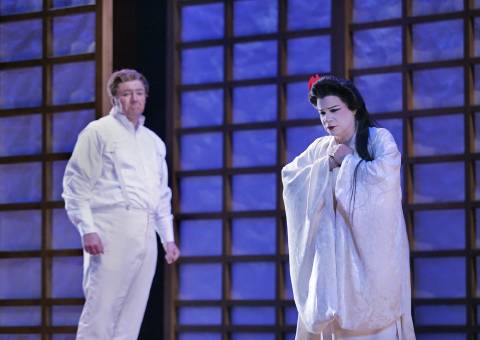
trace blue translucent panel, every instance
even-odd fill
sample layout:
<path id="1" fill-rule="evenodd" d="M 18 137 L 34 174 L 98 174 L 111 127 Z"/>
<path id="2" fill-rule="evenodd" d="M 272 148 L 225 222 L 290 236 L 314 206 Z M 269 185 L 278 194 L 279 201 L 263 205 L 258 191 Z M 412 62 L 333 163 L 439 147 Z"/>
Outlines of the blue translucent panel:
<path id="1" fill-rule="evenodd" d="M 0 280 L 0 299 L 27 299 L 40 298 L 41 292 L 41 260 L 38 258 L 23 258 L 19 259 L 0 259 L 0 277 L 9 279 L 4 279 Z"/>
<path id="2" fill-rule="evenodd" d="M 284 299 L 293 299 L 293 291 L 291 283 L 290 271 L 289 262 L 285 263 L 283 267 L 284 269 L 284 290 L 283 294 Z"/>
<path id="3" fill-rule="evenodd" d="M 413 123 L 414 145 L 413 144 L 414 150 L 416 156 L 428 156 L 433 155 L 463 153 L 464 151 L 464 119 L 463 115 L 441 115 L 443 116 L 415 118 Z"/>
<path id="4" fill-rule="evenodd" d="M 39 307 L 27 306 L 16 307 L 0 307 L 0 327 L 30 326 L 41 326 L 41 308 Z"/>
<path id="5" fill-rule="evenodd" d="M 37 202 L 41 200 L 41 174 L 42 172 L 41 163 L 21 163 L 17 164 L 6 164 L 0 165 L 0 189 L 0 203 Z"/>
<path id="6" fill-rule="evenodd" d="M 232 207 L 234 211 L 257 210 L 273 210 L 276 206 L 276 178 L 275 174 L 250 174 L 246 175 L 237 175 L 232 178 L 233 195 L 232 200 Z M 262 191 L 257 189 L 262 188 Z"/>
<path id="7" fill-rule="evenodd" d="M 463 11 L 463 6 L 464 0 L 437 0 L 433 1 L 429 0 L 412 0 L 412 11 L 413 15 L 422 15 L 435 14 L 448 12 Z"/>
<path id="8" fill-rule="evenodd" d="M 480 8 L 480 0 L 475 0 L 474 5 L 475 8 Z"/>
<path id="9" fill-rule="evenodd" d="M 480 162 L 476 160 L 475 165 L 475 198 L 478 200 L 480 197 Z"/>
<path id="10" fill-rule="evenodd" d="M 179 294 L 178 298 L 181 300 L 218 300 L 222 298 L 222 269 L 221 264 L 181 264 L 179 270 Z"/>
<path id="11" fill-rule="evenodd" d="M 465 210 L 433 210 L 431 211 L 419 211 L 414 213 L 414 237 L 416 250 L 434 250 L 457 249 L 461 249 L 465 247 Z"/>
<path id="12" fill-rule="evenodd" d="M 328 27 L 331 23 L 331 12 L 332 1 L 330 0 L 315 1 L 307 0 L 288 0 L 287 10 L 288 20 L 287 24 L 289 30 L 310 29 Z"/>
<path id="13" fill-rule="evenodd" d="M 285 340 L 295 340 L 296 336 L 296 334 L 294 333 L 287 333 L 285 336 Z"/>
<path id="14" fill-rule="evenodd" d="M 30 155 L 42 153 L 42 117 L 38 114 L 33 115 L 15 116 L 10 117 L 0 118 L 0 156 Z"/>
<path id="15" fill-rule="evenodd" d="M 234 1 L 234 34 L 238 36 L 276 32 L 278 28 L 278 1 L 253 0 Z"/>
<path id="16" fill-rule="evenodd" d="M 465 269 L 465 259 L 460 257 L 458 258 L 418 258 L 414 260 L 414 270 L 415 274 L 414 287 L 414 293 L 416 298 L 458 298 L 465 297 L 466 292 L 465 287 L 466 274 Z"/>
<path id="17" fill-rule="evenodd" d="M 375 74 L 355 77 L 354 82 L 356 86 L 364 98 L 368 111 L 372 113 L 383 112 L 402 111 L 402 105 L 403 96 L 402 85 L 402 75 L 399 73 L 386 73 L 384 74 Z"/>
<path id="18" fill-rule="evenodd" d="M 82 249 L 81 238 L 76 228 L 70 221 L 67 216 L 65 209 L 52 209 L 52 249 Z"/>
<path id="19" fill-rule="evenodd" d="M 289 74 L 327 72 L 331 70 L 331 40 L 330 36 L 317 36 L 315 37 L 308 37 L 292 39 L 288 39 L 287 52 L 287 66 Z"/>
<path id="20" fill-rule="evenodd" d="M 460 325 L 466 325 L 466 306 L 446 305 L 438 305 L 432 306 L 426 305 L 424 306 L 419 306 L 415 307 L 415 324 L 418 325 Z"/>
<path id="21" fill-rule="evenodd" d="M 53 68 L 53 104 L 67 104 L 87 102 L 93 102 L 95 99 L 95 62 L 91 61 L 79 62 L 54 65 Z"/>
<path id="22" fill-rule="evenodd" d="M 224 95 L 223 90 L 207 90 L 205 91 L 195 91 L 183 92 L 181 96 L 181 123 L 182 127 L 195 127 L 213 125 L 219 125 L 223 123 L 223 97 Z"/>
<path id="23" fill-rule="evenodd" d="M 393 136 L 398 148 L 401 153 L 403 153 L 403 123 L 402 119 L 383 119 L 378 121 L 379 128 L 380 127 L 382 127 L 387 129 Z"/>
<path id="24" fill-rule="evenodd" d="M 51 200 L 57 201 L 62 200 L 61 193 L 62 195 L 63 190 L 63 186 L 62 184 L 66 166 L 68 161 L 56 161 L 52 163 L 52 189 Z"/>
<path id="25" fill-rule="evenodd" d="M 276 222 L 274 218 L 242 218 L 232 220 L 232 254 L 236 255 L 263 254 L 274 254 L 276 250 Z"/>
<path id="26" fill-rule="evenodd" d="M 264 166 L 273 165 L 276 163 L 277 149 L 277 131 L 274 129 L 266 129 L 262 130 L 247 130 L 235 132 L 233 134 L 233 167 L 243 167 Z"/>
<path id="27" fill-rule="evenodd" d="M 71 7 L 87 5 L 91 5 L 95 4 L 95 0 L 53 0 L 52 7 L 56 8 L 67 7 Z"/>
<path id="28" fill-rule="evenodd" d="M 476 248 L 480 248 L 480 209 L 476 209 L 475 212 L 475 220 L 476 230 L 475 237 L 476 235 L 475 246 Z"/>
<path id="29" fill-rule="evenodd" d="M 79 298 L 83 297 L 82 283 L 83 269 L 83 257 L 54 257 L 52 261 L 52 289 L 51 296 L 54 298 Z"/>
<path id="30" fill-rule="evenodd" d="M 16 14 L 41 11 L 43 6 L 43 0 L 0 0 L 0 16 Z"/>
<path id="31" fill-rule="evenodd" d="M 178 339 L 181 340 L 222 340 L 222 335 L 218 333 L 207 333 L 203 332 L 201 333 L 185 332 L 183 333 L 179 333 L 179 335 Z"/>
<path id="32" fill-rule="evenodd" d="M 312 106 L 308 98 L 308 90 L 306 81 L 299 83 L 292 83 L 287 85 L 287 95 L 286 111 L 288 119 L 309 119 L 318 118 L 318 114 Z"/>
<path id="33" fill-rule="evenodd" d="M 272 121 L 276 119 L 277 113 L 277 90 L 275 85 L 262 85 L 260 86 L 256 86 L 236 87 L 233 91 L 233 122 L 238 123 Z"/>
<path id="34" fill-rule="evenodd" d="M 353 63 L 356 68 L 376 67 L 400 64 L 402 63 L 402 38 L 401 27 L 388 27 L 386 28 L 372 29 L 355 31 L 353 35 Z"/>
<path id="35" fill-rule="evenodd" d="M 87 124 L 95 119 L 95 112 L 92 110 L 84 110 L 80 111 L 76 111 L 56 113 L 52 115 L 52 152 L 72 152 L 78 135 Z"/>
<path id="36" fill-rule="evenodd" d="M 20 68 L 0 71 L 0 109 L 5 109 L 40 106 L 42 102 L 42 71 L 41 67 L 31 67 L 29 68 Z"/>
<path id="37" fill-rule="evenodd" d="M 421 164 L 415 165 L 413 170 L 414 178 L 414 202 L 417 203 L 438 202 L 459 201 L 463 201 L 465 198 L 464 183 L 464 163 L 445 163 Z"/>
<path id="38" fill-rule="evenodd" d="M 185 220 L 180 223 L 180 248 L 183 256 L 196 256 L 217 255 L 221 255 L 222 251 L 222 224 L 221 220 Z"/>
<path id="39" fill-rule="evenodd" d="M 402 11 L 402 0 L 384 0 L 380 1 L 376 0 L 353 0 L 353 22 L 359 22 L 378 21 L 385 20 L 395 18 L 400 18 Z"/>
<path id="40" fill-rule="evenodd" d="M 288 325 L 296 325 L 297 323 L 298 317 L 298 313 L 296 308 L 294 307 L 286 307 L 284 311 L 284 316 L 285 324 Z"/>
<path id="41" fill-rule="evenodd" d="M 220 325 L 222 322 L 222 312 L 220 307 L 180 307 L 178 313 L 178 321 L 179 325 Z"/>
<path id="42" fill-rule="evenodd" d="M 467 339 L 465 334 L 453 333 L 441 333 L 443 334 L 435 333 L 419 333 L 417 334 L 416 335 L 416 339 L 419 340 L 465 340 Z"/>
<path id="43" fill-rule="evenodd" d="M 255 78 L 274 77 L 277 71 L 277 41 L 256 41 L 258 42 L 239 43 L 234 45 L 234 62 L 233 69 L 234 79 L 238 80 L 241 79 Z"/>
<path id="44" fill-rule="evenodd" d="M 180 206 L 182 212 L 195 212 L 218 211 L 222 210 L 222 178 L 219 176 L 204 176 L 200 177 L 186 177 L 180 180 Z"/>
<path id="45" fill-rule="evenodd" d="M 260 300 L 271 299 L 275 299 L 276 285 L 276 270 L 275 263 L 263 262 L 249 262 L 247 263 L 233 263 L 231 271 L 232 279 L 232 290 L 231 295 L 232 299 L 256 299 Z"/>
<path id="46" fill-rule="evenodd" d="M 480 276 L 480 259 L 478 256 L 476 259 L 476 278 L 479 278 Z M 476 282 L 476 295 L 479 296 L 480 296 L 480 280 L 477 279 Z"/>
<path id="47" fill-rule="evenodd" d="M 231 321 L 233 325 L 274 325 L 276 320 L 275 309 L 274 307 L 233 307 L 231 313 Z"/>
<path id="48" fill-rule="evenodd" d="M 60 56 L 95 52 L 95 13 L 83 14 L 54 17 L 52 26 L 53 30 L 53 56 Z"/>
<path id="49" fill-rule="evenodd" d="M 281 231 L 283 235 L 283 250 L 281 250 L 282 255 L 283 254 L 287 254 L 289 253 L 288 246 L 288 241 L 287 224 L 285 218 L 281 220 Z"/>
<path id="50" fill-rule="evenodd" d="M 449 59 L 462 58 L 464 49 L 463 44 L 463 20 L 451 20 L 445 21 L 419 24 L 413 25 L 413 60 L 416 62 L 436 61 Z"/>
<path id="51" fill-rule="evenodd" d="M 474 52 L 475 56 L 479 56 L 480 54 L 480 18 L 476 17 L 474 20 Z"/>
<path id="52" fill-rule="evenodd" d="M 42 24 L 41 20 L 25 20 L 27 21 L 22 21 L 0 24 L 0 62 L 15 61 L 41 58 L 42 54 Z"/>
<path id="53" fill-rule="evenodd" d="M 40 335 L 32 334 L 20 334 L 16 333 L 18 334 L 0 334 L 0 340 L 13 340 L 11 339 L 20 340 L 40 340 L 41 338 L 41 336 Z"/>
<path id="54" fill-rule="evenodd" d="M 302 152 L 316 139 L 327 134 L 326 133 L 322 125 L 315 125 L 313 126 L 308 126 L 291 128 L 287 129 L 287 161 L 289 162 L 292 160 Z"/>
<path id="55" fill-rule="evenodd" d="M 276 338 L 275 334 L 267 333 L 233 333 L 231 339 L 234 340 L 275 340 Z"/>
<path id="56" fill-rule="evenodd" d="M 480 65 L 475 65 L 474 68 L 474 98 L 475 104 L 480 104 Z"/>
<path id="57" fill-rule="evenodd" d="M 181 150 L 180 154 L 181 162 L 181 169 L 186 170 L 209 169 L 222 167 L 223 163 L 223 133 L 204 133 L 202 134 L 189 134 L 181 136 L 181 144 L 180 142 Z"/>
<path id="58" fill-rule="evenodd" d="M 224 67 L 223 52 L 223 47 L 220 46 L 216 47 L 211 47 L 191 49 L 186 49 L 182 51 L 182 66 L 181 77 L 183 84 L 196 84 L 212 82 L 219 82 L 223 80 L 223 71 Z"/>
<path id="59" fill-rule="evenodd" d="M 39 250 L 41 247 L 41 214 L 39 210 L 25 210 L 23 211 L 4 211 L 0 212 L 0 251 L 31 250 Z"/>
<path id="60" fill-rule="evenodd" d="M 480 209 L 476 209 L 475 211 L 475 215 L 476 233 L 476 241 L 475 246 L 476 248 L 480 248 Z"/>
<path id="61" fill-rule="evenodd" d="M 74 326 L 78 325 L 79 318 L 82 311 L 82 306 L 75 306 L 64 305 L 60 306 L 52 306 L 52 322 L 53 326 Z"/>
<path id="62" fill-rule="evenodd" d="M 413 74 L 413 90 L 414 108 L 419 109 L 436 108 L 454 106 L 460 106 L 464 105 L 464 72 L 462 67 L 454 67 L 452 68 L 446 68 L 430 70 L 416 71 Z"/>
<path id="63" fill-rule="evenodd" d="M 181 37 L 183 41 L 194 41 L 219 38 L 223 37 L 224 31 L 224 4 L 220 3 L 214 3 L 205 5 L 185 6 L 181 8 L 181 21 L 182 25 L 181 32 Z"/>
<path id="64" fill-rule="evenodd" d="M 74 333 L 70 333 L 66 334 L 52 334 L 51 339 L 54 340 L 75 340 L 76 338 L 76 334 Z"/>

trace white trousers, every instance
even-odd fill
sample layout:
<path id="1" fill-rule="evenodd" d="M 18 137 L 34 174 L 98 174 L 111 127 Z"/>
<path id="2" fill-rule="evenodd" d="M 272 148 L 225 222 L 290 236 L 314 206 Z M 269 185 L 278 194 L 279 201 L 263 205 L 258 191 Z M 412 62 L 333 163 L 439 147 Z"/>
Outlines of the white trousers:
<path id="1" fill-rule="evenodd" d="M 136 340 L 138 337 L 155 271 L 157 258 L 157 248 L 154 224 L 154 218 L 147 211 L 119 207 L 105 211 L 95 211 L 93 215 L 95 224 L 98 229 L 104 248 L 104 254 L 93 256 L 84 251 L 84 272 L 83 285 L 86 301 L 80 318 L 76 340 Z"/>

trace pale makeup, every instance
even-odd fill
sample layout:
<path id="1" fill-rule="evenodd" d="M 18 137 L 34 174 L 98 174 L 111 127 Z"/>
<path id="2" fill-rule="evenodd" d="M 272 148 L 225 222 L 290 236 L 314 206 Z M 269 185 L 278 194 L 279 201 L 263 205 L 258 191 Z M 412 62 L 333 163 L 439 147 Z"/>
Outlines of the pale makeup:
<path id="1" fill-rule="evenodd" d="M 122 113 L 136 126 L 139 118 L 144 111 L 147 96 L 145 88 L 143 84 L 140 80 L 133 80 L 131 81 L 127 81 L 119 84 L 117 90 L 116 100 L 118 100 Z"/>
<path id="2" fill-rule="evenodd" d="M 328 134 L 334 137 L 337 143 L 346 143 L 352 138 L 355 132 L 356 123 L 355 120 L 355 111 L 351 111 L 343 101 L 337 96 L 330 95 L 325 97 L 317 99 L 317 109 L 319 113 L 322 124 Z"/>

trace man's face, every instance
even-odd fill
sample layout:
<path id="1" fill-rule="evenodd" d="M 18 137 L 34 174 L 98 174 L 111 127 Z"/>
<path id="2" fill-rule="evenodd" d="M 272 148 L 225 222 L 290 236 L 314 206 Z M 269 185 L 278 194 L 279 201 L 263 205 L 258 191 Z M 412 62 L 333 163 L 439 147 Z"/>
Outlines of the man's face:
<path id="1" fill-rule="evenodd" d="M 116 98 L 119 102 L 121 107 L 121 111 L 129 118 L 138 118 L 144 111 L 146 100 L 147 95 L 143 83 L 139 80 L 133 80 L 120 83 L 118 86 Z"/>

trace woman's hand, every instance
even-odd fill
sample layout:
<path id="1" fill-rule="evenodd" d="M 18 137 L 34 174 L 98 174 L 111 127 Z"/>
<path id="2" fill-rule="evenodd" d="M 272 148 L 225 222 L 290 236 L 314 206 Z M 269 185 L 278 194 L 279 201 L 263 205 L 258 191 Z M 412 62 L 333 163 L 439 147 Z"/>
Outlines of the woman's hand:
<path id="1" fill-rule="evenodd" d="M 353 150 L 348 146 L 344 144 L 340 144 L 335 146 L 331 155 L 335 158 L 334 159 L 338 164 L 340 166 L 346 156 L 350 154 L 353 154 Z"/>

